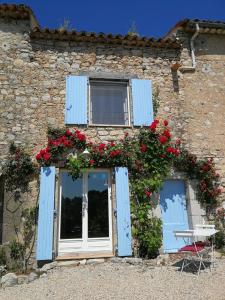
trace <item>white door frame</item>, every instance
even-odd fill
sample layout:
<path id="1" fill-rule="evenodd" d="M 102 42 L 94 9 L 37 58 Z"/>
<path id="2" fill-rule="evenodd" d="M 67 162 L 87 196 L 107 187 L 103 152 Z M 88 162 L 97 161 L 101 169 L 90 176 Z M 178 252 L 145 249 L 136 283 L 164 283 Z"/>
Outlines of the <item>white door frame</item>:
<path id="1" fill-rule="evenodd" d="M 58 217 L 59 215 L 58 222 L 58 256 L 62 256 L 67 254 L 78 253 L 105 253 L 103 252 L 111 253 L 113 252 L 112 243 L 112 205 L 111 188 L 112 184 L 111 179 L 111 173 L 109 169 L 97 169 L 90 169 L 83 173 L 83 188 L 82 211 L 82 239 L 60 239 L 61 229 L 61 206 L 62 190 L 61 173 L 67 171 L 64 169 L 60 170 L 59 183 L 60 190 L 59 191 L 59 212 Z M 101 238 L 88 238 L 88 212 L 87 208 L 88 206 L 88 173 L 98 173 L 100 172 L 106 172 L 108 175 L 108 212 L 109 232 L 109 236 Z"/>

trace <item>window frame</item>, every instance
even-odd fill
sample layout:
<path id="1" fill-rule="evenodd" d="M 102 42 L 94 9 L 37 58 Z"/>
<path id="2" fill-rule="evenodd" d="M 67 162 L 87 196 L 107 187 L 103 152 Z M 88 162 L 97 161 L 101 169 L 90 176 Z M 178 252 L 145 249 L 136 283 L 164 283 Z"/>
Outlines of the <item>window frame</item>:
<path id="1" fill-rule="evenodd" d="M 94 127 L 98 127 L 96 126 L 103 127 L 125 127 L 123 128 L 131 127 L 131 102 L 130 104 L 131 99 L 131 95 L 130 80 L 123 79 L 125 80 L 119 79 L 108 79 L 100 78 L 102 79 L 94 78 L 89 78 L 88 83 L 88 125 Z M 92 112 L 91 93 L 91 82 L 103 83 L 122 84 L 126 85 L 127 97 L 126 96 L 127 116 L 127 124 L 104 124 L 92 123 Z"/>
<path id="2" fill-rule="evenodd" d="M 87 187 L 88 173 L 93 173 L 106 172 L 108 175 L 108 214 L 109 236 L 107 237 L 88 238 L 88 208 L 84 210 L 86 215 L 82 217 L 82 238 L 62 239 L 61 236 L 61 219 L 62 189 L 62 172 L 68 172 L 68 169 L 64 168 L 60 168 L 59 171 L 58 191 L 57 200 L 57 230 L 56 240 L 57 256 L 62 257 L 67 255 L 71 257 L 84 254 L 86 255 L 91 254 L 96 254 L 101 253 L 106 251 L 106 253 L 112 255 L 114 251 L 114 234 L 113 211 L 113 195 L 112 197 L 113 189 L 113 181 L 112 176 L 113 174 L 111 168 L 101 168 L 87 169 L 87 172 L 83 173 L 82 184 L 83 195 L 82 202 L 82 208 L 83 206 L 83 202 L 85 197 L 87 197 L 88 190 Z M 75 251 L 69 251 L 65 254 L 65 248 L 69 249 L 71 245 Z M 97 247 L 94 246 L 93 243 L 98 243 Z M 107 248 L 105 249 L 97 249 L 100 247 Z M 83 236 L 83 232 L 87 229 L 87 231 Z M 103 244 L 108 241 L 107 245 Z M 86 218 L 83 223 L 83 218 Z"/>

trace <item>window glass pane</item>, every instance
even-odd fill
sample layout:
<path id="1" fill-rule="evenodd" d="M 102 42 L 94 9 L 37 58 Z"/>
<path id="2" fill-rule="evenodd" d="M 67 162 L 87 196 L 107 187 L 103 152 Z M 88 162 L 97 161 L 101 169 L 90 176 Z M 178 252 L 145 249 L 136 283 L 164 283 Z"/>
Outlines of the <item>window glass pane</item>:
<path id="1" fill-rule="evenodd" d="M 103 124 L 128 125 L 128 118 L 127 97 L 127 85 L 125 84 L 116 83 L 96 82 L 91 82 L 91 115 L 93 124 Z"/>
<path id="2" fill-rule="evenodd" d="M 73 180 L 71 176 L 66 172 L 62 172 L 61 175 L 62 188 L 61 211 L 61 234 L 60 239 L 69 239 L 82 238 L 82 201 L 83 195 L 82 178 L 80 178 Z"/>
<path id="3" fill-rule="evenodd" d="M 108 172 L 92 172 L 88 174 L 88 238 L 106 237 L 110 236 L 109 235 L 109 231 L 108 208 Z"/>

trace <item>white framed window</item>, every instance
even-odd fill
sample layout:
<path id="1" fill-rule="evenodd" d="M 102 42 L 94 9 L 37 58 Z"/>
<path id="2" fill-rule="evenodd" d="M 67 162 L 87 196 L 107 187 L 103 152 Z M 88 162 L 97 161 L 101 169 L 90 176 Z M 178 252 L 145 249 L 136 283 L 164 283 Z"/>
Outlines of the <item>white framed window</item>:
<path id="1" fill-rule="evenodd" d="M 99 80 L 89 79 L 89 121 L 90 125 L 109 125 L 130 126 L 129 88 L 129 81 Z"/>

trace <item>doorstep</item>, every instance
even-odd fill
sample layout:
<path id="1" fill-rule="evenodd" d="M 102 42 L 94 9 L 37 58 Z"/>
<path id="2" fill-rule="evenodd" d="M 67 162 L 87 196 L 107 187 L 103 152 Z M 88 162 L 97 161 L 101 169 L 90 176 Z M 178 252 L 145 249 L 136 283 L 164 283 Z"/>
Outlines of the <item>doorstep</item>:
<path id="1" fill-rule="evenodd" d="M 100 252 L 96 253 L 84 252 L 82 253 L 71 253 L 58 256 L 57 256 L 55 260 L 57 261 L 64 260 L 72 260 L 81 259 L 98 258 L 107 258 L 114 257 L 115 255 L 114 253 L 110 252 Z"/>

